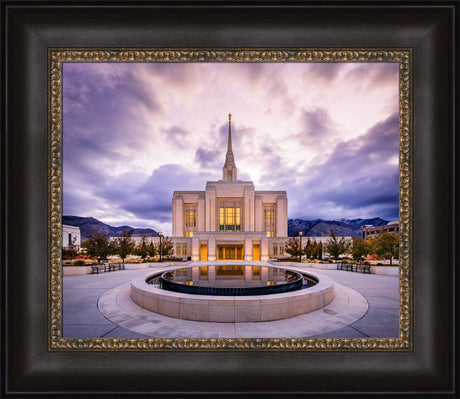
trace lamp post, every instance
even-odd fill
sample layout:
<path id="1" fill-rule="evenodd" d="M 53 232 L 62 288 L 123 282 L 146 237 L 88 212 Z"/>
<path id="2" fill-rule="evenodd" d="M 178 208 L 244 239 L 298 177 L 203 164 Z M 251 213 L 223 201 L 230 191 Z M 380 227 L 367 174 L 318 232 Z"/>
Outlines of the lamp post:
<path id="1" fill-rule="evenodd" d="M 300 264 L 302 261 L 302 238 L 303 232 L 301 231 L 299 232 L 300 244 Z"/>
<path id="2" fill-rule="evenodd" d="M 158 233 L 160 241 L 159 244 L 159 257 L 160 255 L 159 262 L 163 261 L 162 260 L 162 251 L 161 240 L 163 235 L 162 232 L 160 232 Z"/>

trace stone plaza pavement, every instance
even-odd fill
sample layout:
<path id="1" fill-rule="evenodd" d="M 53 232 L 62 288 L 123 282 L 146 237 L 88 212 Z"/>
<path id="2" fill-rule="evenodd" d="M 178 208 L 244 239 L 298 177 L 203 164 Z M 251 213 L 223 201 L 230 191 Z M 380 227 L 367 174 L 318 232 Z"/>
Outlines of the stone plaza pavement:
<path id="1" fill-rule="evenodd" d="M 155 272 L 154 268 L 135 270 L 124 270 L 101 274 L 63 277 L 63 338 L 148 338 L 152 337 L 163 338 L 219 338 L 275 338 L 279 337 L 292 338 L 389 338 L 399 336 L 399 285 L 397 276 L 385 276 L 333 270 L 313 270 L 329 277 L 336 283 L 334 300 L 327 306 L 314 312 L 288 319 L 266 322 L 240 323 L 221 323 L 180 320 L 150 312 L 134 304 L 129 297 L 130 280 L 142 274 L 148 275 Z M 308 267 L 302 265 L 301 269 L 308 271 Z"/>

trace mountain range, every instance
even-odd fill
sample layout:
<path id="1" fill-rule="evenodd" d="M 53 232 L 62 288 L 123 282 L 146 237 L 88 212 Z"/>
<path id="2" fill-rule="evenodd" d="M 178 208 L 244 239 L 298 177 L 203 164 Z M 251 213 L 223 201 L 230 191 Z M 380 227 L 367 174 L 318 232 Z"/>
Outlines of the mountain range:
<path id="1" fill-rule="evenodd" d="M 318 219 L 314 220 L 292 219 L 288 219 L 288 236 L 298 236 L 299 232 L 302 231 L 304 236 L 309 237 L 316 237 L 329 236 L 331 231 L 334 230 L 338 236 L 356 236 L 361 230 L 361 226 L 364 225 L 380 226 L 388 223 L 388 221 L 378 217 L 377 218 L 367 219 L 357 218 L 359 219 L 350 219 L 328 220 Z"/>
<path id="2" fill-rule="evenodd" d="M 388 221 L 378 217 L 369 219 L 349 219 L 329 220 L 317 219 L 313 220 L 293 219 L 288 219 L 288 237 L 298 236 L 299 232 L 302 231 L 304 237 L 314 237 L 329 236 L 332 229 L 335 230 L 336 234 L 340 236 L 356 236 L 360 231 L 362 225 L 380 226 L 388 223 Z M 114 227 L 104 223 L 92 217 L 66 216 L 62 216 L 62 223 L 68 225 L 79 227 L 81 232 L 82 240 L 85 240 L 90 232 L 95 229 L 106 234 L 111 237 L 120 236 L 124 230 L 132 231 L 132 237 L 140 237 L 144 235 L 149 237 L 158 236 L 158 232 L 150 228 L 135 228 L 128 226 L 122 226 Z"/>
<path id="3" fill-rule="evenodd" d="M 128 226 L 122 226 L 114 227 L 104 223 L 92 217 L 68 216 L 62 216 L 62 223 L 67 225 L 79 227 L 82 241 L 86 239 L 92 230 L 97 230 L 105 234 L 110 237 L 120 236 L 124 230 L 131 231 L 133 237 L 140 237 L 144 235 L 150 237 L 159 235 L 155 230 L 148 228 L 135 228 Z"/>

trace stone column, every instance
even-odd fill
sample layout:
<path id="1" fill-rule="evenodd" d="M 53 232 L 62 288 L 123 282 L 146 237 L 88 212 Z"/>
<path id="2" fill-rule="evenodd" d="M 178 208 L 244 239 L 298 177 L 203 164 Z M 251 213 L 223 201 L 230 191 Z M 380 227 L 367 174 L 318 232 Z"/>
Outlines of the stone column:
<path id="1" fill-rule="evenodd" d="M 197 230 L 200 231 L 205 231 L 206 229 L 206 210 L 205 199 L 205 195 L 200 195 L 198 200 L 197 213 Z"/>
<path id="2" fill-rule="evenodd" d="M 255 230 L 259 232 L 264 230 L 263 210 L 263 206 L 262 197 L 258 194 L 255 198 L 255 204 L 254 208 L 255 218 L 254 224 Z"/>
<path id="3" fill-rule="evenodd" d="M 173 229 L 172 233 L 173 237 L 183 237 L 184 235 L 183 229 L 184 221 L 184 217 L 183 212 L 184 214 L 183 205 L 183 197 L 178 195 L 174 197 L 173 202 Z"/>
<path id="4" fill-rule="evenodd" d="M 242 206 L 243 208 L 243 227 L 242 231 L 248 232 L 250 231 L 254 231 L 254 186 L 248 187 L 247 185 L 244 190 L 244 194 Z"/>
<path id="5" fill-rule="evenodd" d="M 214 237 L 210 237 L 208 240 L 208 245 L 207 243 L 208 249 L 208 260 L 211 261 L 215 261 L 216 259 L 216 241 Z"/>
<path id="6" fill-rule="evenodd" d="M 276 237 L 287 237 L 288 234 L 287 229 L 287 197 L 279 195 L 277 199 L 276 204 Z"/>
<path id="7" fill-rule="evenodd" d="M 192 240 L 192 261 L 199 261 L 200 259 L 200 243 L 198 238 L 197 237 L 193 237 Z"/>
<path id="8" fill-rule="evenodd" d="M 260 247 L 261 255 L 261 261 L 268 261 L 269 259 L 268 244 L 268 240 L 265 236 L 265 238 L 261 238 L 261 243 Z"/>
<path id="9" fill-rule="evenodd" d="M 207 185 L 206 192 L 206 202 L 205 206 L 206 210 L 206 231 L 217 231 L 216 208 L 216 194 L 215 187 L 208 187 Z"/>
<path id="10" fill-rule="evenodd" d="M 253 253 L 252 255 L 253 246 L 252 239 L 248 237 L 246 237 L 244 243 L 244 260 L 247 261 L 252 261 L 253 259 Z"/>

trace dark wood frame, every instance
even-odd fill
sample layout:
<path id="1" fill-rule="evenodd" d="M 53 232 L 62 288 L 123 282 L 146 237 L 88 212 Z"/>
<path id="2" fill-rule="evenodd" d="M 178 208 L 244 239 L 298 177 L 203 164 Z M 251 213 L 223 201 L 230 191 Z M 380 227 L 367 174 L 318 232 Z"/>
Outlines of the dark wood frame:
<path id="1" fill-rule="evenodd" d="M 458 370 L 454 357 L 456 325 L 454 295 L 458 282 L 454 273 L 454 257 L 459 254 L 455 241 L 456 227 L 454 165 L 455 144 L 454 121 L 458 107 L 454 100 L 459 91 L 453 76 L 459 70 L 454 57 L 459 44 L 453 40 L 458 24 L 459 1 L 427 2 L 348 1 L 344 2 L 237 2 L 168 2 L 22 2 L 2 1 L 2 137 L 2 350 L 2 393 L 8 396 L 20 393 L 35 397 L 49 393 L 66 397 L 75 394 L 92 393 L 131 397 L 149 393 L 157 397 L 175 395 L 206 397 L 224 393 L 233 395 L 292 396 L 386 395 L 397 392 L 399 397 L 407 395 L 453 396 L 459 392 L 455 374 Z M 364 47 L 412 48 L 414 52 L 414 98 L 413 189 L 414 326 L 414 351 L 372 353 L 296 352 L 167 352 L 55 353 L 47 351 L 47 285 L 48 239 L 48 155 L 47 130 L 47 47 Z"/>

